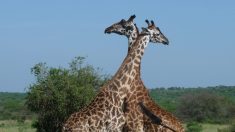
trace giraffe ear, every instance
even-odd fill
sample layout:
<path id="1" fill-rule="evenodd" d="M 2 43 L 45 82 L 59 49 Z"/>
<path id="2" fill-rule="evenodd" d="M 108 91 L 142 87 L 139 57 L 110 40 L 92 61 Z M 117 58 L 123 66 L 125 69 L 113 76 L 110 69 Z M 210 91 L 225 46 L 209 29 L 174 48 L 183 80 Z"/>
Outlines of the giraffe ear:
<path id="1" fill-rule="evenodd" d="M 141 31 L 148 32 L 147 28 L 142 27 L 141 29 L 143 30 Z"/>
<path id="2" fill-rule="evenodd" d="M 150 33 L 147 28 L 142 27 L 142 31 L 141 34 L 146 35 L 150 35 Z"/>
<path id="3" fill-rule="evenodd" d="M 123 18 L 120 22 L 120 23 L 124 23 L 125 21 Z"/>
<path id="4" fill-rule="evenodd" d="M 125 24 L 126 20 L 122 19 L 121 20 L 118 24 L 123 24 L 121 25 Z"/>
<path id="5" fill-rule="evenodd" d="M 134 15 L 130 16 L 131 17 L 127 20 L 129 21 L 133 21 L 136 16 Z"/>

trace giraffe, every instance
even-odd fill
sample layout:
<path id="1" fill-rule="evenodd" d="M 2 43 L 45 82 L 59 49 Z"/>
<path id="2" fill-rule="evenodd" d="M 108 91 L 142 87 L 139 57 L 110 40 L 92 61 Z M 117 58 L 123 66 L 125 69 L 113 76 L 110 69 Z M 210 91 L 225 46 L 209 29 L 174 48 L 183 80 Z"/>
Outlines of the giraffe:
<path id="1" fill-rule="evenodd" d="M 125 116 L 123 112 L 125 108 L 123 104 L 124 104 L 127 94 L 127 93 L 131 91 L 131 86 L 134 80 L 137 73 L 138 68 L 138 64 L 143 56 L 145 48 L 146 48 L 150 40 L 150 32 L 146 29 L 142 28 L 144 29 L 137 39 L 128 53 L 120 67 L 110 81 L 106 83 L 103 87 L 101 87 L 98 93 L 91 103 L 87 106 L 79 111 L 71 115 L 65 123 L 63 127 L 63 132 L 67 131 L 71 132 L 78 131 L 86 132 L 101 131 L 110 131 L 119 132 L 123 131 L 123 127 L 126 122 Z M 134 30 L 130 27 L 125 27 L 130 30 Z"/>
<path id="2" fill-rule="evenodd" d="M 136 84 L 132 86 L 132 90 L 127 97 L 126 102 L 127 100 L 126 105 L 129 105 L 129 109 L 126 113 L 127 122 L 126 126 L 129 131 L 135 131 L 135 128 L 138 128 L 138 124 L 141 128 L 141 123 L 144 122 L 144 127 L 145 131 L 165 131 L 170 130 L 180 132 L 184 132 L 183 126 L 181 124 L 179 120 L 170 113 L 169 113 L 156 104 L 154 102 L 149 95 L 149 93 L 143 82 L 140 77 L 140 63 L 139 65 L 139 69 L 137 70 L 137 74 L 135 78 Z M 120 22 L 116 23 L 105 29 L 105 33 L 117 33 L 117 34 L 126 36 L 128 39 L 128 53 L 132 47 L 132 44 L 135 43 L 136 39 L 139 34 L 139 33 L 138 29 L 136 25 L 133 21 L 133 18 L 135 18 L 135 15 L 132 15 L 126 22 L 123 18 Z M 137 124 L 137 118 L 139 117 L 136 115 L 141 115 L 139 111 L 145 111 L 143 112 L 147 114 L 146 115 L 151 117 L 155 117 L 155 119 L 149 119 L 145 117 L 144 116 L 145 121 L 138 120 L 139 121 Z M 148 24 L 148 28 L 155 28 L 154 23 L 152 25 L 147 21 L 146 21 Z M 158 30 L 158 34 L 160 35 L 162 34 L 159 28 L 155 29 Z M 129 27 L 131 26 L 133 30 L 130 30 L 125 27 Z M 134 119 L 131 118 L 136 117 L 138 117 Z M 135 120 L 135 123 L 131 122 Z M 140 108 L 137 106 L 140 105 Z M 145 105 L 142 104 L 145 103 Z"/>

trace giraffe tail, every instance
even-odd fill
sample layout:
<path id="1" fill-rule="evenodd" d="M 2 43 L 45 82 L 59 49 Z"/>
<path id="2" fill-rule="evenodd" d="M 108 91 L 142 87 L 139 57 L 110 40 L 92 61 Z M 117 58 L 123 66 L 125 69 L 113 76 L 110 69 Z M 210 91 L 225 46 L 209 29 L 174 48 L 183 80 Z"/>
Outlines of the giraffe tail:
<path id="1" fill-rule="evenodd" d="M 143 102 L 139 102 L 140 107 L 143 113 L 149 117 L 153 123 L 160 125 L 162 124 L 162 122 L 161 118 L 155 115 L 149 110 L 144 106 Z"/>
<path id="2" fill-rule="evenodd" d="M 153 114 L 149 109 L 144 106 L 143 102 L 139 102 L 138 104 L 139 104 L 142 111 L 145 115 L 149 117 L 151 121 L 155 124 L 160 125 L 166 128 L 172 130 L 170 131 L 177 132 L 175 130 L 167 126 L 162 123 L 162 119 L 156 115 Z"/>

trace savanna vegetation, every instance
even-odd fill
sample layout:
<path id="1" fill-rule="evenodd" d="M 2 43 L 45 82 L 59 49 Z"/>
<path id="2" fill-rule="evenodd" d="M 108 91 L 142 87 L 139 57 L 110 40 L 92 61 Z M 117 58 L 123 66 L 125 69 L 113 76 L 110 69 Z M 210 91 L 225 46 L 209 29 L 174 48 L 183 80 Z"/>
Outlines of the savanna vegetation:
<path id="1" fill-rule="evenodd" d="M 69 115 L 75 111 L 77 111 L 89 103 L 95 96 L 98 89 L 110 78 L 108 75 L 102 74 L 101 70 L 85 63 L 85 57 L 77 57 L 71 61 L 68 68 L 58 67 L 60 68 L 48 67 L 46 63 L 38 63 L 30 70 L 34 76 L 36 81 L 28 87 L 27 93 L 0 93 L 0 131 L 12 131 L 36 131 L 42 132 L 55 131 L 60 131 L 63 122 L 67 119 Z M 165 88 L 155 88 L 150 90 L 151 97 L 161 106 L 165 109 L 173 113 L 185 123 L 188 131 L 192 132 L 205 131 L 207 132 L 214 131 L 224 132 L 229 131 L 235 131 L 235 86 L 215 86 L 217 87 L 195 88 L 181 88 L 177 87 Z"/>
<path id="2" fill-rule="evenodd" d="M 30 110 L 28 110 L 25 104 L 26 98 L 26 93 L 14 93 L 0 92 L 0 120 L 17 120 L 19 121 L 27 119 L 31 119 L 35 116 L 34 115 Z"/>
<path id="3" fill-rule="evenodd" d="M 196 121 L 196 122 L 209 123 L 223 123 L 228 122 L 233 119 L 235 119 L 235 86 L 215 86 L 217 87 L 195 88 L 181 88 L 173 87 L 165 89 L 166 88 L 158 88 L 150 90 L 151 97 L 159 104 L 164 108 L 173 113 L 182 119 L 187 122 Z"/>
<path id="4" fill-rule="evenodd" d="M 51 68 L 47 67 L 45 63 L 40 63 L 35 65 L 31 70 L 36 78 L 36 82 L 29 87 L 29 91 L 27 92 L 26 101 L 27 108 L 33 112 L 37 113 L 38 117 L 36 121 L 33 125 L 38 131 L 43 132 L 60 131 L 63 123 L 73 112 L 77 111 L 89 103 L 95 95 L 98 88 L 103 85 L 106 80 L 109 77 L 101 74 L 99 69 L 93 67 L 93 66 L 84 64 L 85 57 L 77 57 L 69 64 L 69 68 Z"/>

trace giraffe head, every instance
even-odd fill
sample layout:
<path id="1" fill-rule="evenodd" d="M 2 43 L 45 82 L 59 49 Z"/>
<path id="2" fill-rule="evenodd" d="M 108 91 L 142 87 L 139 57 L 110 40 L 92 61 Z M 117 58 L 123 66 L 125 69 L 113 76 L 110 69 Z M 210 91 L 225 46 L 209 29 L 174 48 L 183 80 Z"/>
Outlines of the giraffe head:
<path id="1" fill-rule="evenodd" d="M 150 42 L 157 43 L 161 43 L 167 45 L 169 44 L 169 41 L 168 40 L 160 30 L 159 27 L 155 26 L 154 22 L 152 20 L 151 23 L 147 20 L 145 21 L 148 25 L 148 27 L 146 28 L 142 28 L 143 31 L 140 33 L 145 34 L 149 34 L 150 36 Z"/>
<path id="2" fill-rule="evenodd" d="M 112 25 L 105 29 L 105 33 L 109 33 L 108 34 L 112 33 L 116 33 L 120 35 L 124 35 L 128 37 L 130 37 L 133 31 L 133 30 L 137 29 L 137 28 L 134 22 L 133 21 L 136 16 L 135 15 L 131 15 L 133 16 L 129 16 L 131 17 L 127 20 L 122 19 L 122 20 Z M 136 36 L 137 38 L 137 33 Z"/>

